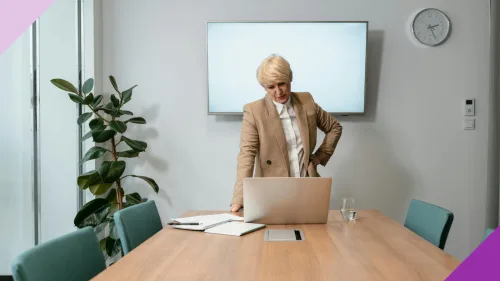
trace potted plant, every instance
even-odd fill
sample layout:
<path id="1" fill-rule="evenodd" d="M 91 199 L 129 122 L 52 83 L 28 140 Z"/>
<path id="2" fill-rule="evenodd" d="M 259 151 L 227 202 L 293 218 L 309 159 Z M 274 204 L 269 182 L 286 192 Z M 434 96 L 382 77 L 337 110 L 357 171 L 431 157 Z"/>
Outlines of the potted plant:
<path id="1" fill-rule="evenodd" d="M 82 228 L 88 226 L 93 226 L 96 234 L 107 228 L 107 235 L 101 235 L 101 247 L 107 259 L 121 253 L 121 243 L 116 233 L 113 216 L 115 211 L 146 201 L 136 192 L 125 194 L 122 183 L 123 179 L 127 177 L 141 178 L 158 194 L 159 187 L 155 181 L 148 177 L 136 175 L 123 175 L 126 167 L 125 158 L 134 158 L 145 152 L 147 148 L 147 143 L 124 136 L 130 124 L 146 124 L 146 120 L 141 117 L 131 117 L 133 113 L 123 108 L 132 98 L 132 92 L 137 85 L 121 92 L 113 75 L 108 77 L 116 93 L 111 95 L 109 103 L 103 104 L 103 95 L 93 95 L 94 82 L 92 78 L 85 81 L 80 91 L 71 83 L 65 80 L 57 78 L 50 81 L 58 88 L 68 93 L 69 98 L 74 102 L 88 107 L 91 112 L 87 112 L 80 115 L 77 120 L 77 124 L 81 126 L 90 119 L 88 124 L 90 131 L 82 137 L 82 141 L 92 138 L 95 145 L 86 152 L 80 161 L 80 165 L 89 160 L 102 160 L 96 169 L 81 175 L 77 178 L 77 184 L 81 190 L 89 189 L 92 194 L 97 197 L 87 203 L 79 210 L 74 219 L 75 227 Z M 121 150 L 117 147 L 121 143 L 126 144 L 127 149 Z"/>

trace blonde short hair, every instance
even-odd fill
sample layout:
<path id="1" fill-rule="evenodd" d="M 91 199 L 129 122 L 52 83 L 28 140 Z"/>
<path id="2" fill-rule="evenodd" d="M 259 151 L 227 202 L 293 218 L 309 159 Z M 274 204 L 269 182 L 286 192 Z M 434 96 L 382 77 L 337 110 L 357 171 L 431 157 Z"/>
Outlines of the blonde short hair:
<path id="1" fill-rule="evenodd" d="M 287 83 L 292 82 L 293 76 L 290 66 L 289 62 L 279 55 L 273 54 L 265 59 L 260 65 L 257 71 L 257 79 L 260 85 L 264 87 L 271 84 L 276 83 L 283 82 Z"/>

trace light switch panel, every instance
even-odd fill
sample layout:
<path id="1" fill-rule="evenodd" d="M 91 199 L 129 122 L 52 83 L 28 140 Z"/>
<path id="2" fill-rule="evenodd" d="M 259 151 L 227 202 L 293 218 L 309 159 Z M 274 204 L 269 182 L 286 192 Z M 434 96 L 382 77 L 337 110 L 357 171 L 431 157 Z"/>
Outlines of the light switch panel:
<path id="1" fill-rule="evenodd" d="M 475 119 L 465 119 L 464 122 L 464 129 L 467 130 L 474 130 L 475 128 Z"/>

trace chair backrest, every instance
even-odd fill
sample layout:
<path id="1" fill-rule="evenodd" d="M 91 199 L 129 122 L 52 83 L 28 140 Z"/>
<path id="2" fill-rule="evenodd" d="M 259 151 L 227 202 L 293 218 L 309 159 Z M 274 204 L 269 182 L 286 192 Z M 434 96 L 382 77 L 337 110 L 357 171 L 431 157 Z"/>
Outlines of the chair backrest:
<path id="1" fill-rule="evenodd" d="M 104 257 L 100 248 L 99 242 L 92 228 L 89 226 L 38 245 L 26 251 L 17 257 L 12 262 L 12 273 L 15 281 L 44 281 L 63 280 L 82 281 L 90 280 L 105 269 L 106 265 Z"/>
<path id="2" fill-rule="evenodd" d="M 114 217 L 116 227 L 119 238 L 120 238 L 124 254 L 127 254 L 139 245 L 162 229 L 162 224 L 155 202 L 152 200 L 128 207 L 119 211 L 115 212 Z"/>
<path id="3" fill-rule="evenodd" d="M 454 219 L 454 216 L 452 212 L 441 207 L 423 201 L 412 199 L 410 204 L 404 225 L 409 229 L 441 249 L 444 249 L 448 235 Z"/>
<path id="4" fill-rule="evenodd" d="M 492 233 L 493 233 L 494 229 L 491 228 L 487 228 L 485 231 L 483 238 L 483 241 L 486 240 L 487 237 Z"/>

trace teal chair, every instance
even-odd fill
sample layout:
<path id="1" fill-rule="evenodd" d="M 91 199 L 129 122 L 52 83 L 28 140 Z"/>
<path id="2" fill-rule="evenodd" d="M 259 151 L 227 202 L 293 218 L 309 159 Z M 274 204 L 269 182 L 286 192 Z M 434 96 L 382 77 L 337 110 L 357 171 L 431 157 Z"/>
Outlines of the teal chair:
<path id="1" fill-rule="evenodd" d="M 423 201 L 412 199 L 410 204 L 405 221 L 404 226 L 428 241 L 443 250 L 445 246 L 449 232 L 451 228 L 454 218 L 453 213 L 443 208 Z"/>
<path id="2" fill-rule="evenodd" d="M 99 242 L 92 228 L 86 227 L 38 245 L 26 251 L 17 257 L 12 262 L 12 272 L 14 281 L 48 281 L 61 280 L 84 281 L 90 280 L 101 272 L 106 268 L 105 260 L 100 248 Z"/>
<path id="3" fill-rule="evenodd" d="M 155 202 L 151 200 L 117 211 L 114 215 L 114 219 L 118 235 L 121 241 L 122 247 L 125 255 L 152 236 L 158 232 L 163 228 L 161 221 Z"/>
<path id="4" fill-rule="evenodd" d="M 483 241 L 487 239 L 486 238 L 495 230 L 491 228 L 487 228 L 485 231 L 483 238 Z"/>

